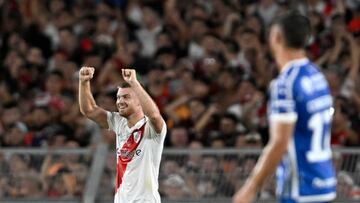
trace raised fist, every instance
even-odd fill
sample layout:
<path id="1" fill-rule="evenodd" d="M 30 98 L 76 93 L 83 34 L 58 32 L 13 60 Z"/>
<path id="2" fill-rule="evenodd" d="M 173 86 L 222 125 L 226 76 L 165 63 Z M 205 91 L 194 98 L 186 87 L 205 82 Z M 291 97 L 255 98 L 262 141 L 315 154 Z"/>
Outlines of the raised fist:
<path id="1" fill-rule="evenodd" d="M 134 84 L 132 83 L 137 82 L 136 73 L 137 72 L 133 69 L 122 69 L 122 75 L 125 81 L 129 83 L 130 84 Z"/>
<path id="2" fill-rule="evenodd" d="M 82 67 L 79 72 L 79 80 L 82 82 L 90 81 L 93 77 L 95 70 L 93 67 L 88 67 L 84 66 L 86 67 Z"/>

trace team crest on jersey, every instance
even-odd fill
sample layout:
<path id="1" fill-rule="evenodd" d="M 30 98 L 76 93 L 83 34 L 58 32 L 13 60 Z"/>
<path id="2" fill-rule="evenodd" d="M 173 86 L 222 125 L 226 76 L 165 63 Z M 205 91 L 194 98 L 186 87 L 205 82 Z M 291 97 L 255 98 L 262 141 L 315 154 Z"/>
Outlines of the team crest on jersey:
<path id="1" fill-rule="evenodd" d="M 139 131 L 136 132 L 135 133 L 134 131 L 133 136 L 135 143 L 138 143 L 141 137 L 141 132 Z"/>

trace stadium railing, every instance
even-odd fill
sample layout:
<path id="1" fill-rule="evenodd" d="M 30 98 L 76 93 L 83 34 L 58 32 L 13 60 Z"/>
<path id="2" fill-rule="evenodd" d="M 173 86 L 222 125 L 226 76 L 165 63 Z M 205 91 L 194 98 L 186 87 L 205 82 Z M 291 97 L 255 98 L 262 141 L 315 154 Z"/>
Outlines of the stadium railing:
<path id="1" fill-rule="evenodd" d="M 99 185 L 97 182 L 102 172 L 104 164 L 101 163 L 107 152 L 107 146 L 103 144 L 99 144 L 96 149 L 86 148 L 79 148 L 75 149 L 71 148 L 58 149 L 36 148 L 4 148 L 0 149 L 0 202 L 4 203 L 7 202 L 19 203 L 23 202 L 38 203 L 43 202 L 70 203 L 91 202 L 95 199 L 94 190 L 96 191 Z"/>
<path id="2" fill-rule="evenodd" d="M 165 149 L 162 156 L 161 166 L 159 176 L 159 190 L 161 194 L 163 203 L 170 203 L 191 202 L 195 203 L 208 202 L 231 202 L 231 198 L 233 194 L 244 182 L 249 175 L 255 164 L 262 150 L 262 149 L 247 148 L 245 149 L 201 149 L 197 150 L 183 149 Z M 335 167 L 339 178 L 338 185 L 338 197 L 334 202 L 359 202 L 360 198 L 359 188 L 357 186 L 360 182 L 360 148 L 338 148 L 333 150 L 333 158 Z M 256 202 L 275 202 L 275 180 L 272 176 L 266 182 L 259 194 Z M 98 194 L 99 202 L 112 202 L 112 193 L 107 193 L 107 191 L 114 192 L 109 189 Z M 115 165 L 108 164 L 104 172 L 104 179 L 108 180 L 111 173 L 114 173 Z M 114 159 L 115 153 L 109 150 L 108 159 Z M 99 188 L 104 188 L 109 187 L 109 182 L 104 180 L 104 184 Z"/>
<path id="3" fill-rule="evenodd" d="M 100 203 L 113 202 L 114 183 L 116 159 L 114 151 L 108 151 L 107 146 L 99 144 L 96 149 L 60 149 L 56 150 L 38 149 L 0 149 L 0 193 L 2 193 L 2 184 L 6 183 L 10 186 L 19 187 L 23 184 L 28 187 L 33 186 L 22 179 L 24 174 L 13 174 L 24 169 L 23 162 L 31 166 L 24 171 L 27 175 L 37 171 L 43 179 L 50 182 L 44 184 L 55 184 L 55 188 L 63 189 L 62 184 L 66 186 L 62 194 L 54 197 L 54 192 L 41 193 L 42 195 L 31 197 L 26 196 L 26 191 L 10 191 L 7 195 L 0 194 L 0 202 L 18 203 L 27 202 L 57 202 L 78 203 L 82 202 L 91 203 Z M 231 197 L 235 190 L 242 184 L 253 168 L 262 149 L 203 149 L 199 150 L 181 149 L 164 149 L 159 176 L 159 190 L 161 194 L 163 203 L 170 203 L 191 202 L 195 203 L 210 202 L 231 202 Z M 360 198 L 358 185 L 360 181 L 360 148 L 342 148 L 333 150 L 335 167 L 338 175 L 338 198 L 335 202 L 359 202 Z M 275 202 L 275 186 L 274 177 L 270 177 L 266 182 L 256 202 Z M 45 161 L 49 162 L 46 156 L 53 156 L 52 167 L 46 168 Z M 67 169 L 61 161 L 70 159 L 70 164 Z M 10 164 L 5 161 L 18 163 L 4 169 L 2 167 Z M 10 176 L 9 182 L 2 181 Z M 50 177 L 44 179 L 44 173 Z M 75 161 L 80 164 L 70 165 Z M 57 186 L 54 181 L 62 183 Z M 75 182 L 78 188 L 73 189 Z M 40 187 L 50 187 L 41 185 L 40 179 Z M 70 191 L 71 195 L 65 194 Z M 84 170 L 85 166 L 89 170 Z"/>

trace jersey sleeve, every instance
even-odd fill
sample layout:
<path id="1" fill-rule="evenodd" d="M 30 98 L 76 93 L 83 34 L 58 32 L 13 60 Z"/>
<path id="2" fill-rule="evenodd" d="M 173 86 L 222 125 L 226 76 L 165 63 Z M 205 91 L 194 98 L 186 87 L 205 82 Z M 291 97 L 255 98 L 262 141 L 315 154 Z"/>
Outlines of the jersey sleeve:
<path id="1" fill-rule="evenodd" d="M 162 129 L 160 133 L 157 133 L 153 127 L 150 122 L 149 122 L 147 126 L 149 131 L 149 138 L 154 140 L 155 141 L 159 143 L 161 143 L 161 141 L 163 141 L 165 137 L 167 132 L 167 128 L 166 123 L 167 122 L 163 121 L 163 125 Z"/>
<path id="2" fill-rule="evenodd" d="M 117 113 L 113 112 L 106 111 L 107 115 L 108 130 L 116 131 L 115 130 L 115 126 L 116 114 Z"/>
<path id="3" fill-rule="evenodd" d="M 293 96 L 294 94 L 292 84 L 290 84 L 285 81 L 274 80 L 271 84 L 270 87 L 271 97 L 270 95 L 269 112 L 269 120 L 272 121 L 278 121 L 287 123 L 291 123 L 296 122 L 297 118 L 297 114 L 296 103 Z"/>

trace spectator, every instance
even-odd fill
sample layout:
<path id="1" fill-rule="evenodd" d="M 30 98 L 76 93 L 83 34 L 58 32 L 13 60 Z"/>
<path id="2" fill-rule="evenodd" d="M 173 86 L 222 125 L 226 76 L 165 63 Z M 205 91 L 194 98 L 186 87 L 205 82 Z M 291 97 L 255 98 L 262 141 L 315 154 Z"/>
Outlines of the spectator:
<path id="1" fill-rule="evenodd" d="M 338 173 L 337 182 L 338 180 L 337 190 L 337 194 L 339 194 L 338 198 L 341 199 L 353 199 L 352 195 L 354 194 L 353 192 L 355 188 L 354 182 L 350 175 L 343 171 L 342 171 Z"/>
<path id="2" fill-rule="evenodd" d="M 184 148 L 188 146 L 189 138 L 189 136 L 187 131 L 184 127 L 178 126 L 180 127 L 174 127 L 171 132 L 170 135 L 170 146 L 174 148 Z"/>
<path id="3" fill-rule="evenodd" d="M 25 134 L 27 132 L 27 128 L 26 127 L 23 123 L 18 122 L 11 125 L 10 125 L 6 133 L 4 134 L 3 143 L 4 146 L 13 147 L 19 147 L 29 145 L 29 143 L 26 143 Z"/>
<path id="4" fill-rule="evenodd" d="M 178 175 L 171 175 L 170 177 L 166 179 L 163 183 L 165 189 L 164 190 L 164 196 L 168 198 L 170 200 L 179 200 L 184 199 L 189 196 L 189 191 L 187 187 L 186 189 L 185 181 Z"/>
<path id="5" fill-rule="evenodd" d="M 236 137 L 237 137 L 239 133 L 236 128 L 237 119 L 235 115 L 231 114 L 226 114 L 220 118 L 220 126 L 219 131 L 214 132 L 213 135 L 212 139 L 218 139 L 222 140 L 227 147 L 233 147 L 235 143 Z"/>
<path id="6" fill-rule="evenodd" d="M 162 28 L 159 17 L 155 11 L 149 7 L 144 7 L 142 10 L 142 22 L 141 29 L 137 32 L 137 36 L 140 41 L 143 48 L 141 54 L 141 55 L 145 57 L 149 57 L 153 56 L 156 50 L 156 36 L 161 32 Z"/>
<path id="7" fill-rule="evenodd" d="M 197 173 L 200 169 L 200 165 L 202 157 L 201 155 L 197 154 L 193 154 L 189 156 L 185 166 L 186 168 L 186 172 L 189 173 Z M 198 141 L 192 141 L 189 145 L 189 149 L 194 150 L 199 150 L 203 148 L 203 145 Z"/>

